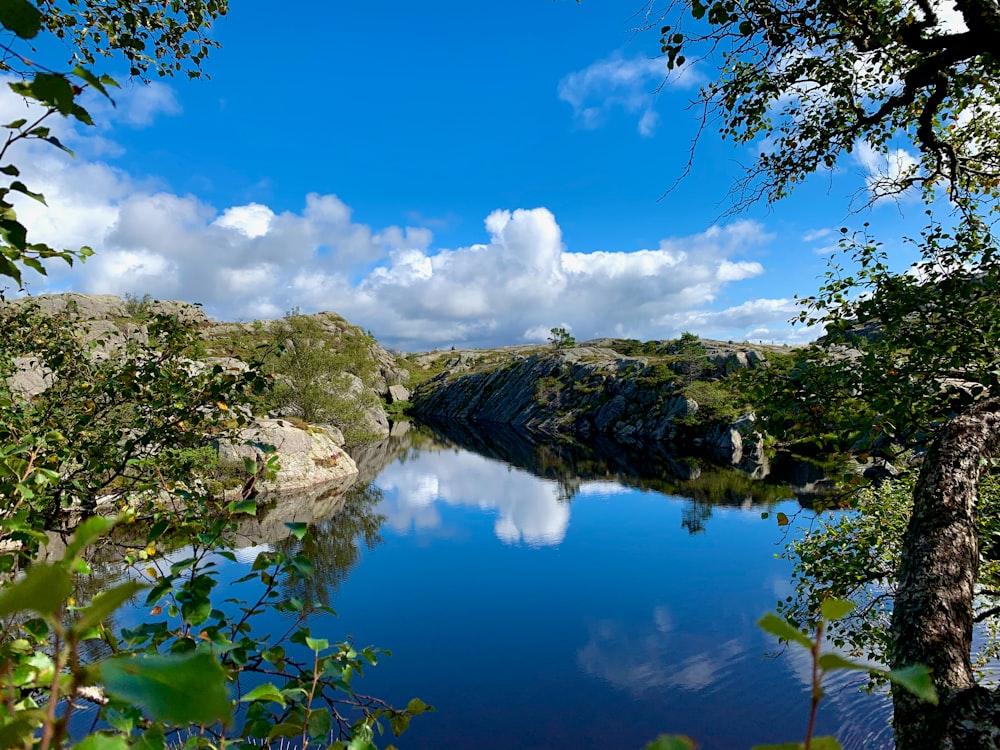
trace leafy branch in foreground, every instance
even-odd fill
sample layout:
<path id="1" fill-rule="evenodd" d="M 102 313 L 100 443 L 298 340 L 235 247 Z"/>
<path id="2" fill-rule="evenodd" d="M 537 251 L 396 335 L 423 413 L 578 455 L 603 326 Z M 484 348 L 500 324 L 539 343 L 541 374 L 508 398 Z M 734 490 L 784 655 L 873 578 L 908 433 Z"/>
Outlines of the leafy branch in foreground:
<path id="1" fill-rule="evenodd" d="M 113 521 L 97 516 L 81 524 L 59 561 L 33 564 L 21 578 L 5 586 L 0 596 L 0 680 L 0 747 L 114 749 L 161 748 L 186 736 L 185 748 L 221 748 L 234 741 L 267 746 L 275 739 L 296 738 L 303 749 L 313 743 L 332 748 L 374 749 L 374 736 L 388 727 L 395 736 L 406 730 L 412 717 L 433 709 L 415 698 L 402 710 L 355 691 L 353 681 L 384 652 L 314 637 L 306 623 L 311 613 L 332 611 L 282 592 L 313 571 L 308 558 L 263 551 L 238 583 L 256 583 L 251 599 L 214 599 L 221 561 L 237 561 L 230 541 L 231 517 L 201 520 L 198 533 L 181 539 L 193 542 L 173 556 L 159 557 L 155 545 L 163 540 L 164 525 L 151 526 L 142 540 L 146 548 L 128 557 L 129 571 L 125 581 L 96 595 L 85 605 L 77 605 L 72 596 L 77 579 L 92 573 L 84 553 L 117 524 L 128 534 L 135 518 L 126 514 Z M 102 728 L 75 744 L 73 716 L 83 699 L 96 703 Z M 148 615 L 133 627 L 113 627 L 114 616 L 145 589 Z M 268 610 L 285 614 L 288 625 L 279 637 L 259 633 L 255 623 Z M 302 525 L 292 525 L 291 532 L 301 538 L 307 531 Z M 231 504 L 231 516 L 248 508 Z"/>

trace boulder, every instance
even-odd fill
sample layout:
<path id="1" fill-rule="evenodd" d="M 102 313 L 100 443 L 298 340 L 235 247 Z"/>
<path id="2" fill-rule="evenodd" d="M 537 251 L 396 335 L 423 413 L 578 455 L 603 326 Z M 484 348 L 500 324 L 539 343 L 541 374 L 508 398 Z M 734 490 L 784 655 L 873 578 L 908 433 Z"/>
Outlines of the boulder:
<path id="1" fill-rule="evenodd" d="M 311 426 L 304 429 L 287 420 L 259 418 L 252 425 L 242 429 L 235 440 L 221 442 L 218 447 L 220 461 L 224 464 L 241 465 L 244 458 L 249 458 L 259 466 L 267 463 L 268 455 L 264 446 L 273 446 L 280 465 L 277 475 L 262 482 L 258 489 L 266 491 L 278 490 L 288 492 L 342 480 L 357 475 L 358 470 L 354 462 L 325 429 Z"/>
<path id="2" fill-rule="evenodd" d="M 396 384 L 388 386 L 388 394 L 390 403 L 407 402 L 410 400 L 410 392 L 403 384 Z"/>

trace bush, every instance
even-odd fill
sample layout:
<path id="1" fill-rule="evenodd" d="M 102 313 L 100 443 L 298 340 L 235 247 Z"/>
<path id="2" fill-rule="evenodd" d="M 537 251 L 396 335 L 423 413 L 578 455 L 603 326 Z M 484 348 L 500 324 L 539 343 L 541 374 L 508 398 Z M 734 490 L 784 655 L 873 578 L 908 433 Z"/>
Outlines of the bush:
<path id="1" fill-rule="evenodd" d="M 365 412 L 380 403 L 370 387 L 378 371 L 369 350 L 370 339 L 354 329 L 338 330 L 337 336 L 328 332 L 316 317 L 293 314 L 273 324 L 268 333 L 264 370 L 274 378 L 274 386 L 268 398 L 268 407 L 288 412 L 310 423 L 331 423 L 340 428 L 350 443 L 366 437 Z"/>

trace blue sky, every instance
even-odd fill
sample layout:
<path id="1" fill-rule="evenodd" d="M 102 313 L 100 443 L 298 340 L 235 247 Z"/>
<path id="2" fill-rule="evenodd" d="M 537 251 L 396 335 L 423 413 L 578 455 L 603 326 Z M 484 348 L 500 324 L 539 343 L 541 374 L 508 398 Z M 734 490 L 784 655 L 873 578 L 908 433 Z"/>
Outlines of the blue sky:
<path id="1" fill-rule="evenodd" d="M 704 60 L 668 77 L 655 32 L 635 32 L 642 2 L 515 0 L 502 4 L 448 1 L 298 4 L 295 11 L 257 0 L 240 0 L 215 29 L 222 46 L 206 63 L 211 81 L 159 80 L 148 87 L 126 83 L 114 109 L 95 103 L 96 128 L 59 127 L 78 157 L 32 147 L 12 155 L 29 186 L 45 193 L 50 207 L 19 205 L 34 238 L 63 246 L 91 245 L 97 255 L 73 270 L 51 265 L 49 278 L 28 277 L 30 293 L 66 290 L 200 301 L 217 320 L 275 318 L 292 308 L 337 311 L 390 346 L 407 350 L 544 341 L 551 326 L 566 326 L 579 340 L 600 336 L 671 339 L 686 329 L 710 338 L 800 342 L 816 334 L 789 325 L 796 296 L 815 292 L 840 226 L 858 228 L 867 220 L 893 250 L 920 228 L 923 207 L 915 201 L 881 202 L 861 213 L 850 213 L 884 157 L 860 148 L 784 202 L 725 217 L 727 191 L 758 148 L 721 143 L 710 127 L 698 146 L 691 176 L 664 197 L 686 163 L 698 116 L 688 105 L 714 70 Z M 9 121 L 25 105 L 9 95 L 0 104 Z"/>

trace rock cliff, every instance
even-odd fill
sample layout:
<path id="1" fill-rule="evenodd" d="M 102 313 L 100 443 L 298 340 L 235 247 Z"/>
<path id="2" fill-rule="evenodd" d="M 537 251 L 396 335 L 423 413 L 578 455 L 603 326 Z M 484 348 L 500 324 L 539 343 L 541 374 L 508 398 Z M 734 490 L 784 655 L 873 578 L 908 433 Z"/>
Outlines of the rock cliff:
<path id="1" fill-rule="evenodd" d="M 719 386 L 719 381 L 738 370 L 766 366 L 766 354 L 759 349 L 717 342 L 652 342 L 642 345 L 649 355 L 635 355 L 636 343 L 605 339 L 566 349 L 539 348 L 506 350 L 506 357 L 493 353 L 442 352 L 437 356 L 454 365 L 416 387 L 411 397 L 414 414 L 442 419 L 508 425 L 548 435 L 568 434 L 585 440 L 603 436 L 624 444 L 639 444 L 669 453 L 707 451 L 715 458 L 737 466 L 752 474 L 767 473 L 762 438 L 745 406 Z M 423 354 L 423 367 L 433 367 L 434 361 Z"/>

